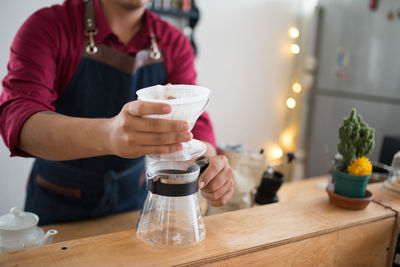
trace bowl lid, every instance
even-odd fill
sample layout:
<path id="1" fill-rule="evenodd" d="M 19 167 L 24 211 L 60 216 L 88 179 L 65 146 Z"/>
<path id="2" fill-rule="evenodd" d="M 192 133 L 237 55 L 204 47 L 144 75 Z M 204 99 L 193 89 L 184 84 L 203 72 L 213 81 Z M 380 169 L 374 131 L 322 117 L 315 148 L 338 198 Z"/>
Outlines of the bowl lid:
<path id="1" fill-rule="evenodd" d="M 39 219 L 38 216 L 32 213 L 28 212 L 23 212 L 20 208 L 16 207 L 14 207 L 10 209 L 10 213 L 4 215 L 0 217 L 0 230 L 19 230 L 28 228 L 32 226 L 37 225 Z"/>

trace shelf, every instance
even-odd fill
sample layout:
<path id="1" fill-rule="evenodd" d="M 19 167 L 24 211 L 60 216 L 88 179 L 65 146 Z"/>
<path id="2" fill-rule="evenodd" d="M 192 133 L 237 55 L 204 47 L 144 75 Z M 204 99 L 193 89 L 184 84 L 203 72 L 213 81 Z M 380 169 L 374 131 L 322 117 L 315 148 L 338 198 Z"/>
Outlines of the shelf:
<path id="1" fill-rule="evenodd" d="M 164 15 L 178 17 L 183 17 L 191 19 L 197 19 L 199 18 L 199 14 L 197 12 L 191 11 L 185 11 L 169 9 L 170 10 L 160 9 L 150 8 L 149 10 L 156 13 L 160 15 Z"/>

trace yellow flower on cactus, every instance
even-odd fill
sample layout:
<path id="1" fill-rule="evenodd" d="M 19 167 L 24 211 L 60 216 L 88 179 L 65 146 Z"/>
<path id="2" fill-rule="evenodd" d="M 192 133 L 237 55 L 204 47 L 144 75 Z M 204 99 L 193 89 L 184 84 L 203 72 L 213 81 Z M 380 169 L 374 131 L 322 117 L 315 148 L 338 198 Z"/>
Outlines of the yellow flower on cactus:
<path id="1" fill-rule="evenodd" d="M 362 176 L 371 174 L 372 170 L 372 165 L 368 158 L 367 158 L 364 156 L 353 160 L 350 164 L 347 169 L 348 174 L 353 175 L 357 175 Z"/>

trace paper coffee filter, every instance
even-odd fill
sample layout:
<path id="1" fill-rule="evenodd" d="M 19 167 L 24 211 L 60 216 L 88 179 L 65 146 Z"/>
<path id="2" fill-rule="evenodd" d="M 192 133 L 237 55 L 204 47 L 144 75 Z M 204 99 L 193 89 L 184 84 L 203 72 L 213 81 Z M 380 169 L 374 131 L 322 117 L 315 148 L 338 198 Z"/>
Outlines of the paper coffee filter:
<path id="1" fill-rule="evenodd" d="M 209 96 L 210 90 L 204 87 L 193 85 L 171 85 L 169 84 L 164 86 L 160 85 L 156 85 L 138 90 L 137 93 L 139 99 L 145 101 L 167 103 L 173 105 L 188 104 L 192 103 L 206 100 Z"/>
<path id="2" fill-rule="evenodd" d="M 201 114 L 206 108 L 208 104 L 209 94 L 210 90 L 203 87 L 192 85 L 168 85 L 164 86 L 160 85 L 149 87 L 137 91 L 138 99 L 145 101 L 152 102 L 166 103 L 171 105 L 172 110 L 171 113 L 162 115 L 150 115 L 147 117 L 177 120 L 183 120 L 188 121 L 191 130 L 193 128 L 196 121 Z M 169 98 L 175 98 L 173 99 L 167 99 Z"/>

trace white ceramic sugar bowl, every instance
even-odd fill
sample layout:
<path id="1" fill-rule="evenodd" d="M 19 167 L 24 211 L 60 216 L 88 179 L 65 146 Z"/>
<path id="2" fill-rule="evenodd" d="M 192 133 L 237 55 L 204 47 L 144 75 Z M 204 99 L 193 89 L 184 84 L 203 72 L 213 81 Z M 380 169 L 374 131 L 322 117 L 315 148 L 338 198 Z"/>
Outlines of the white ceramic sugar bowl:
<path id="1" fill-rule="evenodd" d="M 6 252 L 26 248 L 34 247 L 42 245 L 51 244 L 52 242 L 53 236 L 59 232 L 56 230 L 50 230 L 45 233 L 41 228 L 37 226 L 39 218 L 36 214 L 28 212 L 24 212 L 19 208 L 15 207 L 10 210 L 10 213 L 4 215 L 0 217 L 0 252 Z"/>

